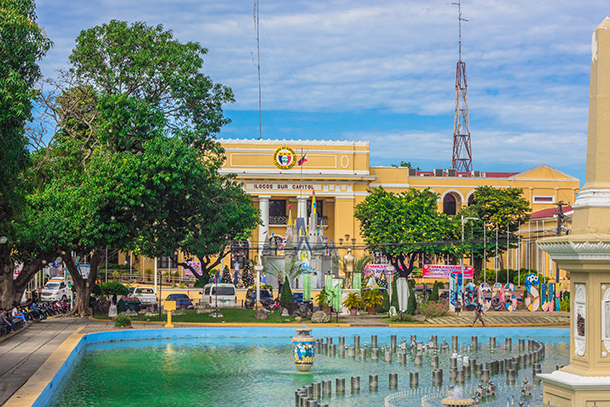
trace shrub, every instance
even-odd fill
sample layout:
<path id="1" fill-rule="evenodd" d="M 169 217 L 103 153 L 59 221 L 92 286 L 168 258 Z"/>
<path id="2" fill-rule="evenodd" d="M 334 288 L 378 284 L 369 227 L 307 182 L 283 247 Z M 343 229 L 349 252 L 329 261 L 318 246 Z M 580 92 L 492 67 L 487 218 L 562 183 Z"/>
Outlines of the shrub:
<path id="1" fill-rule="evenodd" d="M 410 315 L 405 311 L 401 312 L 400 312 L 395 315 L 391 317 L 392 321 L 412 322 L 414 321 L 413 316 Z"/>
<path id="2" fill-rule="evenodd" d="M 448 310 L 448 305 L 446 301 L 422 301 L 418 306 L 420 313 L 428 318 L 440 317 L 446 315 Z"/>
<path id="3" fill-rule="evenodd" d="M 119 313 L 116 317 L 114 323 L 115 321 L 115 327 L 131 327 L 131 320 L 129 316 L 128 316 L 124 313 Z"/>
<path id="4" fill-rule="evenodd" d="M 381 314 L 389 312 L 390 306 L 390 302 L 389 295 L 387 291 L 388 290 L 380 290 L 383 297 L 383 303 L 381 307 L 376 311 Z"/>
<path id="5" fill-rule="evenodd" d="M 107 296 L 111 296 L 116 295 L 120 297 L 125 296 L 129 294 L 129 289 L 124 285 L 120 283 L 111 281 L 112 282 L 106 282 L 101 284 L 101 291 L 103 295 Z"/>
<path id="6" fill-rule="evenodd" d="M 381 307 L 384 303 L 384 296 L 377 287 L 372 289 L 364 290 L 362 296 L 363 304 L 367 307 Z"/>
<path id="7" fill-rule="evenodd" d="M 407 306 L 407 310 L 406 312 L 410 315 L 414 315 L 417 308 L 417 303 L 415 295 L 413 288 L 413 284 L 409 284 L 409 296 Z M 412 281 L 414 280 L 409 280 Z"/>
<path id="8" fill-rule="evenodd" d="M 431 294 L 430 295 L 430 301 L 438 301 L 439 299 L 439 292 L 438 283 L 436 280 L 433 285 Z"/>
<path id="9" fill-rule="evenodd" d="M 289 284 L 283 284 L 282 293 L 280 299 L 280 305 L 283 307 L 287 307 L 293 303 L 293 298 L 291 289 Z"/>
<path id="10" fill-rule="evenodd" d="M 342 304 L 343 306 L 349 309 L 355 308 L 356 309 L 361 309 L 363 308 L 363 304 L 361 299 L 358 293 L 356 292 L 350 292 L 352 293 L 348 293 L 347 297 L 345 299 Z"/>

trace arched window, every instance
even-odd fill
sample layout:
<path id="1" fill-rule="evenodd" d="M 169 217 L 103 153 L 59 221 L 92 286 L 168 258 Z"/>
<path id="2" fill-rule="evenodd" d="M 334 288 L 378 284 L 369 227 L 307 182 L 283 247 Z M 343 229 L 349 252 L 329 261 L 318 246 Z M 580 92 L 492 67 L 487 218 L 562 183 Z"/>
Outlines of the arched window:
<path id="1" fill-rule="evenodd" d="M 474 205 L 476 203 L 474 199 L 474 194 L 471 194 L 468 198 L 468 206 Z"/>
<path id="2" fill-rule="evenodd" d="M 447 214 L 448 215 L 455 215 L 456 213 L 456 198 L 450 193 L 449 193 L 444 196 L 443 201 L 443 213 Z"/>

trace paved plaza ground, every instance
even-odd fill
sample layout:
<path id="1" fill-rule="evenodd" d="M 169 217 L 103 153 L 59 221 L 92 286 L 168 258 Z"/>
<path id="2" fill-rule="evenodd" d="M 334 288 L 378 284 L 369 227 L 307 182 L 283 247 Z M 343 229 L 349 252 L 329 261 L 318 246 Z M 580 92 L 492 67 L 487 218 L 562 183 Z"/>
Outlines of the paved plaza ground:
<path id="1" fill-rule="evenodd" d="M 109 321 L 97 321 L 86 318 L 65 318 L 61 317 L 49 319 L 39 323 L 33 323 L 21 331 L 3 340 L 0 344 L 0 406 L 4 405 L 9 398 L 18 391 L 64 341 L 72 334 L 80 329 L 80 334 L 123 329 L 114 327 L 113 323 Z M 569 312 L 544 313 L 540 312 L 533 313 L 525 311 L 523 312 L 489 312 L 484 318 L 487 325 L 494 326 L 516 325 L 521 326 L 566 326 L 569 322 Z M 432 319 L 424 324 L 401 324 L 400 326 L 409 327 L 436 326 L 443 327 L 468 326 L 472 321 L 474 313 L 464 312 L 458 316 L 454 315 Z M 383 316 L 360 316 L 358 317 L 340 317 L 338 322 L 345 326 L 380 327 L 389 327 L 388 323 L 382 320 Z M 133 323 L 133 329 L 160 328 L 162 324 Z M 175 324 L 176 328 L 199 326 L 210 326 L 203 324 Z"/>

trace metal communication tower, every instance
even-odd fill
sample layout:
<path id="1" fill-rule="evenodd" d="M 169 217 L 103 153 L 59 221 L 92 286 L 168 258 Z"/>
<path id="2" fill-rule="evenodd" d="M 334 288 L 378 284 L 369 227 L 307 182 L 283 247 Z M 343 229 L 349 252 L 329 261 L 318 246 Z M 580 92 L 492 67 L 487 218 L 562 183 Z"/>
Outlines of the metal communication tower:
<path id="1" fill-rule="evenodd" d="M 452 168 L 460 172 L 468 172 L 472 171 L 472 154 L 468 112 L 467 86 L 466 73 L 466 65 L 461 59 L 461 22 L 467 20 L 462 18 L 461 7 L 461 0 L 453 4 L 458 6 L 459 16 L 459 57 L 456 69 L 455 100 L 453 143 Z"/>

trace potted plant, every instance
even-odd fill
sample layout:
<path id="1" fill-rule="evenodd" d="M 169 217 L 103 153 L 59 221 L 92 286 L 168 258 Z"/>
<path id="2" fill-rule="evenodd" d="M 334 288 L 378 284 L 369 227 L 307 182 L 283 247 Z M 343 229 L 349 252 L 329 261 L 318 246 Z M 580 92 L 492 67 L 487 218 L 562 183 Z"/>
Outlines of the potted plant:
<path id="1" fill-rule="evenodd" d="M 316 297 L 316 301 L 318 304 L 321 310 L 323 310 L 326 314 L 330 314 L 330 310 L 332 305 L 334 294 L 331 290 L 323 289 L 318 293 Z"/>
<path id="2" fill-rule="evenodd" d="M 358 309 L 362 308 L 363 304 L 362 300 L 357 292 L 350 292 L 342 303 L 345 307 L 350 309 L 350 314 L 354 317 L 357 313 Z"/>
<path id="3" fill-rule="evenodd" d="M 362 299 L 364 306 L 366 306 L 369 315 L 376 315 L 376 308 L 383 305 L 384 299 L 383 295 L 377 287 L 372 289 L 366 290 L 363 292 Z"/>

